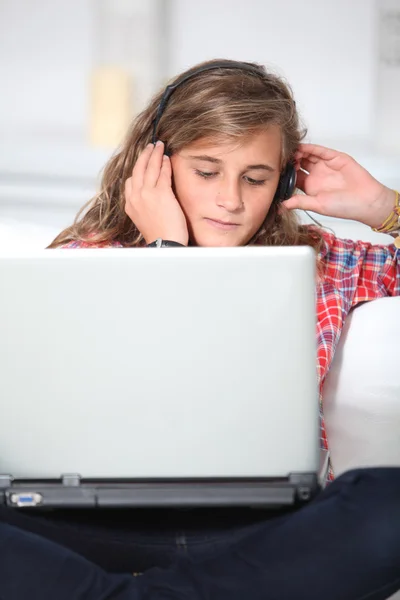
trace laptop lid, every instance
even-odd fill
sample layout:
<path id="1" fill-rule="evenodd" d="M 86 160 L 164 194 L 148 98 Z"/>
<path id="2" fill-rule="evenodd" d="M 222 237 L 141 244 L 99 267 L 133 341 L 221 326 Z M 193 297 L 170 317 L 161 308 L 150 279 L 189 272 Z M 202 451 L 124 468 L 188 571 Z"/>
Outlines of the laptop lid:
<path id="1" fill-rule="evenodd" d="M 294 473 L 318 471 L 318 408 L 316 375 L 314 251 L 307 247 L 248 247 L 234 248 L 48 250 L 26 255 L 0 257 L 0 405 L 0 472 L 19 478 L 57 478 L 64 473 L 79 473 L 83 478 L 122 479 L 282 478 Z"/>

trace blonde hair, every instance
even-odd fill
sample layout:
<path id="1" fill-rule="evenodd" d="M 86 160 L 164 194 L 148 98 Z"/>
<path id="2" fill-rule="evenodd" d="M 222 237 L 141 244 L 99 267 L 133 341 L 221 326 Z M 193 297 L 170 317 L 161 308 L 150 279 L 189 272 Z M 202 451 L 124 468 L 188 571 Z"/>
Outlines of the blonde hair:
<path id="1" fill-rule="evenodd" d="M 200 139 L 211 139 L 216 143 L 229 140 L 238 140 L 274 125 L 280 127 L 282 138 L 281 170 L 293 156 L 306 131 L 301 125 L 291 89 L 284 80 L 256 63 L 247 63 L 257 74 L 234 67 L 234 61 L 224 61 L 232 63 L 232 68 L 218 69 L 201 72 L 177 88 L 170 98 L 158 124 L 157 136 L 165 142 L 171 154 Z M 144 245 L 144 240 L 140 232 L 125 212 L 124 184 L 131 174 L 137 158 L 151 140 L 153 123 L 164 89 L 154 96 L 147 107 L 136 117 L 120 148 L 105 166 L 99 191 L 78 213 L 73 224 L 60 233 L 48 248 L 55 248 L 73 241 L 84 242 L 94 245 L 118 242 L 125 247 L 134 247 Z M 301 225 L 293 211 L 279 210 L 280 204 L 277 198 L 272 204 L 264 222 L 249 244 L 262 245 L 310 245 L 318 251 L 322 242 L 322 236 L 318 229 Z M 196 66 L 175 78 L 171 83 L 201 67 L 213 64 L 218 61 L 207 61 Z"/>

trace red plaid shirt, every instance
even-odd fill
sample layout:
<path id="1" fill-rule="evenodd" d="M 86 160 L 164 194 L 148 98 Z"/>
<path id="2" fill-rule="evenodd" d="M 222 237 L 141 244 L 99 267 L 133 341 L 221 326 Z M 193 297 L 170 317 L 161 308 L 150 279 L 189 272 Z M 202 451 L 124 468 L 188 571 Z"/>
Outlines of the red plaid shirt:
<path id="1" fill-rule="evenodd" d="M 400 295 L 400 251 L 392 244 L 387 246 L 373 245 L 367 242 L 338 239 L 333 234 L 323 231 L 323 245 L 318 257 L 322 267 L 323 276 L 317 287 L 317 364 L 320 394 L 321 447 L 328 450 L 328 444 L 322 408 L 322 395 L 323 385 L 334 355 L 346 316 L 353 307 L 362 302 L 376 299 L 381 297 Z M 75 248 L 92 246 L 86 243 L 72 242 L 63 247 Z M 121 247 L 120 243 L 114 242 L 112 247 Z M 331 470 L 329 479 L 334 478 Z"/>

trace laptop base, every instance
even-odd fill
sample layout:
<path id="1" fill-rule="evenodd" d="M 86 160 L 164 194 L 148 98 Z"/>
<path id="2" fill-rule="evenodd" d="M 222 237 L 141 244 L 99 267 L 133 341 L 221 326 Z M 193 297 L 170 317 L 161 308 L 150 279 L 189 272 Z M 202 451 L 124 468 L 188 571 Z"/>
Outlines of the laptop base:
<path id="1" fill-rule="evenodd" d="M 237 507 L 272 508 L 306 503 L 318 493 L 320 488 L 317 473 L 293 473 L 286 477 L 277 478 L 196 479 L 85 479 L 76 474 L 66 474 L 57 479 L 24 479 L 14 478 L 10 475 L 0 475 L 0 504 L 15 508 L 126 508 Z"/>

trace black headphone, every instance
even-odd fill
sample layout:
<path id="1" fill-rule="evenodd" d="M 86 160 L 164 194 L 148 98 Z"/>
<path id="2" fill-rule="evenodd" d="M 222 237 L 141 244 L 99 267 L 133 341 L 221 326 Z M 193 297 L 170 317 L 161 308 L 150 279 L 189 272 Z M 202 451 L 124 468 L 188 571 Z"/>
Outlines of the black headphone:
<path id="1" fill-rule="evenodd" d="M 157 140 L 156 132 L 161 117 L 168 101 L 173 92 L 180 86 L 188 80 L 205 71 L 219 69 L 239 69 L 251 73 L 263 80 L 264 74 L 254 66 L 249 63 L 230 61 L 219 61 L 211 64 L 200 67 L 187 74 L 183 75 L 172 84 L 168 85 L 165 90 L 160 101 L 153 124 L 152 143 L 155 144 Z M 287 200 L 292 196 L 296 186 L 296 171 L 294 163 L 290 160 L 281 174 L 279 182 L 274 199 L 277 201 Z"/>

